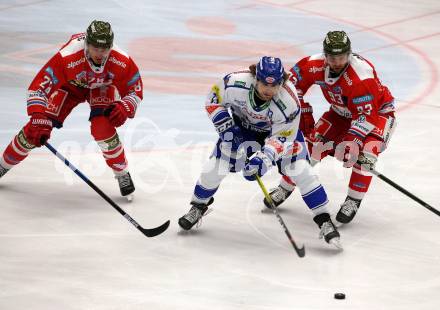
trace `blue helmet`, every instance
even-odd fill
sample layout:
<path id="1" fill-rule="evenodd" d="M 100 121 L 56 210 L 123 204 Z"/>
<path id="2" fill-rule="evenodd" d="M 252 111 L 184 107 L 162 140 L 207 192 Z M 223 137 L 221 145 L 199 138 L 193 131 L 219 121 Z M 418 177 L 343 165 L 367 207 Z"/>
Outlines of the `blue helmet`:
<path id="1" fill-rule="evenodd" d="M 256 67 L 256 76 L 257 80 L 261 81 L 267 84 L 280 84 L 283 79 L 284 69 L 280 59 L 275 57 L 263 56 L 260 60 Z"/>

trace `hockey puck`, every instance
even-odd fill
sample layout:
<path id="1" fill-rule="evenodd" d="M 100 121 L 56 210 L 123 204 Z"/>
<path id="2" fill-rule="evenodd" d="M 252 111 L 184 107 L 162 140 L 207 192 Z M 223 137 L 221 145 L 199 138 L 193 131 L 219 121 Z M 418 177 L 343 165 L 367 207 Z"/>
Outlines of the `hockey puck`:
<path id="1" fill-rule="evenodd" d="M 345 299 L 345 294 L 343 293 L 335 293 L 334 296 L 335 299 Z"/>

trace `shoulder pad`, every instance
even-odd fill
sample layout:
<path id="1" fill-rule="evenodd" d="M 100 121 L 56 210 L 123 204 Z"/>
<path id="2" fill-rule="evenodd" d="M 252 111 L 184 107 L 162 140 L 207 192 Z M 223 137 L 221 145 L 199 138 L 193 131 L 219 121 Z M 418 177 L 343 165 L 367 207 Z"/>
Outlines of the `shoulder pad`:
<path id="1" fill-rule="evenodd" d="M 126 58 L 127 61 L 129 57 L 129 55 L 127 53 L 118 46 L 114 44 L 112 48 L 112 52 L 113 51 L 121 55 Z"/>
<path id="2" fill-rule="evenodd" d="M 350 59 L 350 65 L 354 71 L 361 81 L 367 79 L 374 78 L 374 67 L 366 60 L 362 57 L 356 54 L 352 54 L 351 58 Z"/>
<path id="3" fill-rule="evenodd" d="M 315 54 L 308 57 L 310 61 L 311 59 L 311 61 L 314 60 L 323 60 L 325 59 L 325 55 L 322 53 L 318 53 L 320 54 Z"/>
<path id="4" fill-rule="evenodd" d="M 275 104 L 286 116 L 296 112 L 296 111 L 300 110 L 299 100 L 298 99 L 296 90 L 291 81 L 286 81 L 281 87 L 279 92 L 273 101 Z"/>
<path id="5" fill-rule="evenodd" d="M 240 71 L 231 73 L 227 75 L 223 78 L 224 82 L 225 88 L 230 87 L 246 88 L 250 88 L 253 83 L 254 85 L 255 79 L 255 78 L 248 69 L 245 71 Z"/>
<path id="6" fill-rule="evenodd" d="M 77 35 L 73 35 L 70 39 L 59 51 L 62 57 L 65 57 L 73 54 L 81 50 L 84 50 L 85 42 L 85 34 L 75 34 Z"/>

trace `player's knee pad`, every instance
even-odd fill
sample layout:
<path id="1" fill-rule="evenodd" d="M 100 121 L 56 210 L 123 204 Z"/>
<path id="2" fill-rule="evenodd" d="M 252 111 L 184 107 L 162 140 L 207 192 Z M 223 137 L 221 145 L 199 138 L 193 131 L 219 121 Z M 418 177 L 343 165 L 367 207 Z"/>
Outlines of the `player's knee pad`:
<path id="1" fill-rule="evenodd" d="M 230 168 L 228 162 L 214 157 L 211 157 L 208 161 L 203 167 L 199 180 L 198 184 L 199 183 L 205 188 L 212 189 L 217 188 L 226 175 L 230 172 Z"/>
<path id="2" fill-rule="evenodd" d="M 114 127 L 110 125 L 110 124 L 107 118 L 103 116 L 95 117 L 91 122 L 91 133 L 100 148 L 104 154 L 110 152 L 116 151 L 118 148 L 122 148 L 122 144 L 116 131 Z"/>
<path id="3" fill-rule="evenodd" d="M 96 116 L 98 117 L 94 117 L 91 121 L 91 125 L 90 127 L 91 133 L 95 140 L 98 141 L 106 140 L 112 137 L 116 134 L 116 130 L 110 123 L 107 117 L 103 116 Z"/>
<path id="4" fill-rule="evenodd" d="M 307 146 L 304 140 L 300 141 L 296 140 L 291 144 L 287 145 L 283 151 L 279 159 L 276 163 L 278 167 L 279 172 L 283 175 L 289 175 L 289 170 L 296 166 L 295 163 L 302 161 L 309 162 L 310 158 L 309 159 L 309 154 Z"/>
<path id="5" fill-rule="evenodd" d="M 358 157 L 357 163 L 363 170 L 367 170 L 368 171 L 374 169 L 376 163 L 378 159 L 377 155 L 373 154 L 374 153 L 361 152 Z"/>
<path id="6" fill-rule="evenodd" d="M 116 151 L 117 149 L 121 149 L 121 153 L 122 151 L 122 144 L 117 133 L 115 133 L 115 134 L 107 139 L 103 140 L 96 140 L 97 143 L 103 153 L 105 154 L 107 153 Z"/>

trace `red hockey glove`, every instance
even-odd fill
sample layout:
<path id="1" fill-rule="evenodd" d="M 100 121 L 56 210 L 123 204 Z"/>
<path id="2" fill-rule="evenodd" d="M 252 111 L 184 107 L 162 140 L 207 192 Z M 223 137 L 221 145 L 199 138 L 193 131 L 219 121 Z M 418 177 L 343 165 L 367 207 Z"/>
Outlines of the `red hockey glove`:
<path id="1" fill-rule="evenodd" d="M 356 162 L 358 158 L 359 153 L 363 146 L 363 139 L 351 133 L 347 133 L 343 140 L 340 144 L 336 146 L 335 156 L 338 160 L 343 162 L 343 166 L 347 168 L 351 168 Z"/>
<path id="2" fill-rule="evenodd" d="M 300 129 L 303 133 L 305 137 L 309 137 L 312 133 L 315 125 L 315 121 L 313 115 L 313 109 L 311 105 L 307 102 L 305 102 L 301 104 L 301 115 L 299 127 Z"/>
<path id="3" fill-rule="evenodd" d="M 132 105 L 129 104 L 123 101 L 116 101 L 110 106 L 104 114 L 107 115 L 111 125 L 115 127 L 119 127 L 122 126 L 130 115 L 133 115 L 134 111 L 133 110 Z"/>
<path id="4" fill-rule="evenodd" d="M 41 113 L 33 113 L 29 122 L 25 126 L 23 131 L 28 143 L 35 145 L 37 147 L 41 147 L 50 137 L 52 129 L 52 121 L 45 115 Z"/>

